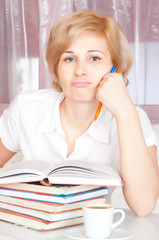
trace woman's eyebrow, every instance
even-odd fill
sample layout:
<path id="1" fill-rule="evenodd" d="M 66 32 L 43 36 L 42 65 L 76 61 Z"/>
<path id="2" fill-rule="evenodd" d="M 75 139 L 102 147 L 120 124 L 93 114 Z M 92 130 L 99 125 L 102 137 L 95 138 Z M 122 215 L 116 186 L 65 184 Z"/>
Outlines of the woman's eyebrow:
<path id="1" fill-rule="evenodd" d="M 94 53 L 98 52 L 103 54 L 104 56 L 104 54 L 105 53 L 100 50 L 88 50 L 87 53 Z M 65 51 L 61 54 L 71 54 L 69 53 L 74 54 L 75 54 L 75 52 L 70 50 L 66 50 L 68 51 Z"/>
<path id="2" fill-rule="evenodd" d="M 89 50 L 88 53 L 93 52 L 99 52 L 103 54 L 105 53 L 100 50 Z"/>
<path id="3" fill-rule="evenodd" d="M 104 54 L 101 50 L 89 50 L 86 52 L 100 52 Z M 70 50 L 67 50 L 62 53 L 74 53 L 74 52 Z"/>

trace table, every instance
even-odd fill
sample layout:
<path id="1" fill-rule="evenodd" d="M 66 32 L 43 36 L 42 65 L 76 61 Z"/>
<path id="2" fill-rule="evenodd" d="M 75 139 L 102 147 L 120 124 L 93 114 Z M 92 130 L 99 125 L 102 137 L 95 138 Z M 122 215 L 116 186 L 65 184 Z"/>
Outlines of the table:
<path id="1" fill-rule="evenodd" d="M 125 211 L 126 215 L 124 222 L 118 227 L 121 228 L 125 229 L 129 231 L 134 235 L 131 239 L 132 240 L 159 240 L 159 214 L 153 214 L 153 213 L 148 216 L 144 217 L 137 217 L 128 209 L 122 209 Z M 0 223 L 0 240 L 64 240 L 69 239 L 64 236 L 64 232 L 69 228 L 65 228 L 47 232 L 40 233 L 36 231 L 29 231 L 29 234 L 27 229 L 12 225 L 13 224 L 4 223 Z"/>

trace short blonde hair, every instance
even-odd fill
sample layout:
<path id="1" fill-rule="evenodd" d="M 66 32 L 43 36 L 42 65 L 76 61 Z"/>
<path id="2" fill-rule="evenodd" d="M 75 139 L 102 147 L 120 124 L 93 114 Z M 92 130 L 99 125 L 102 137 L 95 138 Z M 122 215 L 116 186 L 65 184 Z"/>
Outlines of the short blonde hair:
<path id="1" fill-rule="evenodd" d="M 60 18 L 60 20 L 52 27 L 47 45 L 46 52 L 46 59 L 48 66 L 50 72 L 53 77 L 53 87 L 61 93 L 62 89 L 59 83 L 57 71 L 58 63 L 61 55 L 68 47 L 72 39 L 79 34 L 84 31 L 92 31 L 98 34 L 103 34 L 107 41 L 109 51 L 111 55 L 112 61 L 116 66 L 116 71 L 122 75 L 124 79 L 125 79 L 132 65 L 132 54 L 129 47 L 128 42 L 125 36 L 122 25 L 118 22 L 112 18 L 107 16 L 101 16 L 94 12 L 90 10 L 86 10 L 81 12 L 67 14 Z"/>

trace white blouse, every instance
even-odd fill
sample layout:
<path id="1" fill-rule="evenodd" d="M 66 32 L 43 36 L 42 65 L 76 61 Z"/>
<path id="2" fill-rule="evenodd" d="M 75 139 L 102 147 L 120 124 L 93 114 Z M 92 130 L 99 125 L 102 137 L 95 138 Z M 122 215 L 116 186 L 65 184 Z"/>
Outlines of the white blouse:
<path id="1" fill-rule="evenodd" d="M 4 112 L 0 118 L 0 137 L 4 145 L 11 151 L 16 152 L 20 150 L 23 152 L 24 158 L 26 160 L 45 160 L 57 164 L 63 161 L 72 160 L 76 160 L 103 163 L 110 166 L 119 168 L 119 151 L 117 129 L 115 119 L 110 112 L 103 107 L 97 120 L 92 123 L 87 131 L 76 140 L 74 151 L 67 157 L 67 142 L 61 125 L 59 107 L 60 103 L 64 97 L 63 93 L 59 93 L 51 89 L 45 89 L 19 95 Z M 140 119 L 143 132 L 147 146 L 156 145 L 157 143 L 157 139 L 154 133 L 150 122 L 145 112 L 141 108 L 137 107 L 137 109 Z"/>

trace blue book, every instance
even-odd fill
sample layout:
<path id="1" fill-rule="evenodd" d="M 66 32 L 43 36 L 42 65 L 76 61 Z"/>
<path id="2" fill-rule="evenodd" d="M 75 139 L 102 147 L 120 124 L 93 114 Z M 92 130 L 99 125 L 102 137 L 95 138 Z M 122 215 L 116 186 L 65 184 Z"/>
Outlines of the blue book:
<path id="1" fill-rule="evenodd" d="M 40 194 L 33 192 L 22 191 L 10 189 L 3 187 L 5 188 L 0 188 L 0 196 L 4 196 L 15 197 L 32 200 L 47 202 L 55 203 L 60 204 L 68 204 L 86 200 L 95 198 L 100 197 L 107 196 L 108 194 L 108 189 L 107 187 L 103 187 L 88 191 L 77 193 L 66 195 L 56 195 Z"/>

